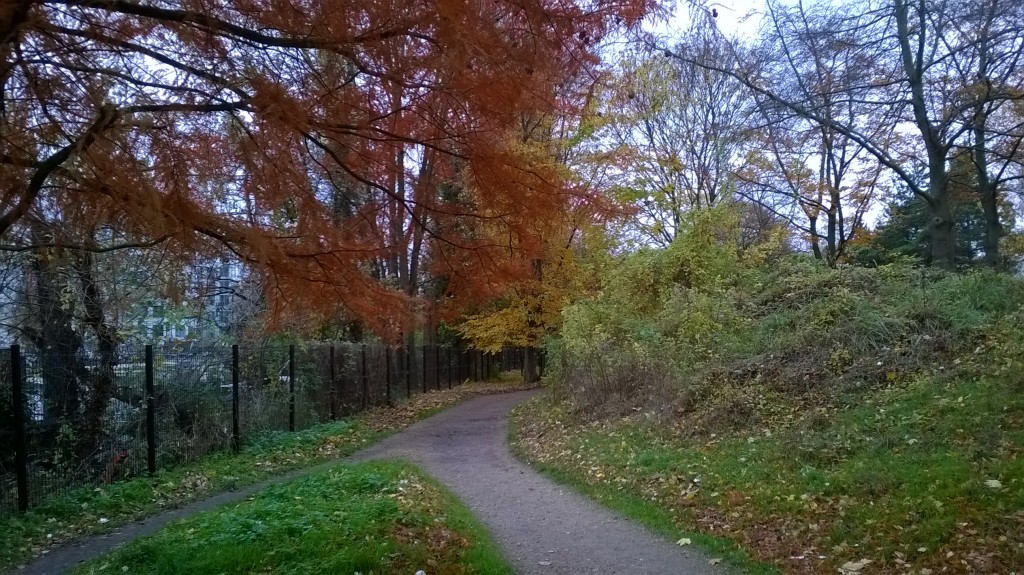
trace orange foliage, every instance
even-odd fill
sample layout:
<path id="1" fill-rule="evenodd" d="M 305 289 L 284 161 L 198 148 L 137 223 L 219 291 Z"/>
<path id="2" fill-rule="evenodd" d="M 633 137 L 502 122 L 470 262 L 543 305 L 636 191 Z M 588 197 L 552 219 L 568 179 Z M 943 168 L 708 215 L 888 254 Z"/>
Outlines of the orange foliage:
<path id="1" fill-rule="evenodd" d="M 330 317 L 343 309 L 386 337 L 408 328 L 415 297 L 430 290 L 416 281 L 426 253 L 435 275 L 448 274 L 449 288 L 463 294 L 499 293 L 494 284 L 530 273 L 531 254 L 543 249 L 546 230 L 585 199 L 563 180 L 557 165 L 520 143 L 521 119 L 547 114 L 576 115 L 587 92 L 565 88 L 566 78 L 582 78 L 600 63 L 594 46 L 610 32 L 631 28 L 655 6 L 652 0 L 407 1 L 403 0 L 180 0 L 176 2 L 113 0 L 20 0 L 0 8 L 0 80 L 4 85 L 0 134 L 0 240 L 8 250 L 58 244 L 86 250 L 163 243 L 186 261 L 227 251 L 262 274 L 269 309 L 278 316 Z"/>

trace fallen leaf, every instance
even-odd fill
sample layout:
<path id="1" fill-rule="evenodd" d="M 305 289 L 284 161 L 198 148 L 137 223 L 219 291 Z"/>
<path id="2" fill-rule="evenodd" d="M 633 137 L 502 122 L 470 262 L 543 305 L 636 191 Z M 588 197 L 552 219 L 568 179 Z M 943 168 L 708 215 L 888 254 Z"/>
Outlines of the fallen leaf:
<path id="1" fill-rule="evenodd" d="M 863 568 L 873 562 L 869 559 L 862 559 L 855 562 L 851 561 L 844 564 L 839 568 L 839 572 L 843 575 L 852 575 L 860 572 Z"/>
<path id="2" fill-rule="evenodd" d="M 1000 481 L 995 479 L 990 479 L 985 481 L 985 485 L 990 488 L 995 489 L 999 489 L 1003 487 Z"/>
<path id="3" fill-rule="evenodd" d="M 684 546 L 689 545 L 692 543 L 691 539 L 687 538 L 681 538 L 675 543 L 680 546 Z"/>
<path id="4" fill-rule="evenodd" d="M 708 559 L 708 563 L 712 565 L 716 565 L 722 562 L 722 558 L 713 558 L 709 560 Z"/>

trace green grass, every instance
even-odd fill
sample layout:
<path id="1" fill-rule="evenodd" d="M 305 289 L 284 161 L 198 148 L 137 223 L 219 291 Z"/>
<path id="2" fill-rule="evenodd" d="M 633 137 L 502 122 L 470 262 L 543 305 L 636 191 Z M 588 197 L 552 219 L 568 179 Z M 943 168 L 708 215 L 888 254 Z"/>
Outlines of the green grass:
<path id="1" fill-rule="evenodd" d="M 0 518 L 0 571 L 11 569 L 50 548 L 83 536 L 112 531 L 120 525 L 224 491 L 251 485 L 265 479 L 342 457 L 472 395 L 509 390 L 519 384 L 507 377 L 495 384 L 470 383 L 448 390 L 415 396 L 411 401 L 392 408 L 375 410 L 340 421 L 320 424 L 299 432 L 268 432 L 248 439 L 239 453 L 221 452 L 170 470 L 161 470 L 154 477 L 142 476 L 105 486 L 79 488 L 31 509 L 24 514 Z"/>
<path id="2" fill-rule="evenodd" d="M 162 470 L 153 477 L 143 476 L 105 486 L 80 488 L 31 509 L 25 514 L 3 518 L 0 522 L 0 569 L 9 568 L 56 541 L 68 540 L 78 536 L 106 531 L 135 519 L 151 515 L 165 509 L 176 507 L 214 493 L 246 486 L 276 475 L 346 455 L 381 436 L 355 419 L 321 424 L 294 434 L 274 432 L 256 436 L 237 453 L 221 452 L 171 470 Z"/>
<path id="3" fill-rule="evenodd" d="M 775 575 L 779 571 L 772 565 L 754 560 L 734 541 L 728 538 L 700 532 L 686 527 L 680 513 L 644 496 L 639 492 L 623 488 L 620 482 L 604 480 L 606 476 L 597 477 L 593 466 L 588 470 L 556 460 L 538 458 L 539 453 L 532 451 L 530 445 L 522 441 L 519 431 L 531 420 L 563 414 L 551 404 L 543 398 L 538 398 L 514 409 L 509 430 L 509 443 L 516 456 L 532 464 L 538 471 L 556 481 L 572 488 L 646 527 L 653 532 L 673 541 L 688 539 L 708 556 L 710 560 L 720 560 L 735 571 L 757 575 Z M 660 467 L 666 468 L 671 466 L 672 460 L 662 460 Z M 612 457 L 613 450 L 609 450 L 604 453 Z"/>
<path id="4" fill-rule="evenodd" d="M 395 462 L 374 462 L 355 465 L 340 465 L 262 491 L 246 502 L 205 513 L 175 524 L 150 537 L 141 539 L 110 555 L 93 560 L 75 571 L 80 574 L 121 572 L 126 566 L 131 573 L 160 574 L 237 574 L 261 572 L 305 574 L 310 573 L 412 573 L 421 569 L 433 574 L 511 574 L 511 570 L 483 529 L 456 499 L 410 464 Z"/>
<path id="5" fill-rule="evenodd" d="M 923 378 L 909 385 L 862 395 L 849 408 L 804 416 L 802 423 L 780 433 L 758 428 L 718 435 L 697 443 L 645 418 L 586 424 L 574 423 L 566 407 L 539 399 L 515 412 L 519 453 L 544 471 L 655 529 L 673 535 L 691 530 L 714 536 L 709 542 L 693 537 L 724 555 L 718 537 L 731 539 L 760 559 L 773 561 L 785 570 L 833 572 L 846 562 L 870 559 L 876 568 L 907 571 L 912 568 L 948 569 L 954 572 L 1008 572 L 1024 564 L 1024 396 L 1017 386 L 995 379 Z M 740 566 L 758 573 L 757 567 L 740 562 Z M 544 441 L 530 439 L 543 432 Z"/>
<path id="6" fill-rule="evenodd" d="M 673 541 L 688 539 L 711 560 L 720 559 L 733 571 L 758 575 L 772 575 L 780 572 L 770 564 L 753 560 L 745 550 L 731 539 L 682 528 L 671 510 L 631 493 L 620 491 L 606 485 L 591 483 L 561 468 L 547 464 L 537 465 L 538 471 L 560 483 L 571 487 L 611 509 L 645 526 L 653 532 Z"/>

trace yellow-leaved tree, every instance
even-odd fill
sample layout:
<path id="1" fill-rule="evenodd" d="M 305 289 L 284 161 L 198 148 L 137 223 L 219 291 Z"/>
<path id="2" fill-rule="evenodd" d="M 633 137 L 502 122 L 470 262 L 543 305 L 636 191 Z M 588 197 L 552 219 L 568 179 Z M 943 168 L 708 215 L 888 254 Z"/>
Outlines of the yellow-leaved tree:
<path id="1" fill-rule="evenodd" d="M 588 274 L 580 261 L 582 246 L 571 239 L 566 245 L 548 248 L 543 257 L 532 260 L 533 276 L 510 285 L 505 293 L 495 298 L 477 312 L 465 318 L 459 327 L 460 333 L 476 347 L 490 353 L 495 353 L 506 347 L 520 347 L 525 350 L 524 377 L 527 382 L 538 381 L 540 373 L 538 352 L 545 336 L 553 334 L 561 327 L 561 311 L 586 292 Z M 578 229 L 573 235 L 579 235 Z"/>

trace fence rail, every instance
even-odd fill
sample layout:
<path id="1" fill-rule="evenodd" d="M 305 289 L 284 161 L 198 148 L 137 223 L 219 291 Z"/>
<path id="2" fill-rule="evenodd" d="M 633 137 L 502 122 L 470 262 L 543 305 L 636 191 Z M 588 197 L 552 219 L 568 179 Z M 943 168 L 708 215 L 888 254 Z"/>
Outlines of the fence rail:
<path id="1" fill-rule="evenodd" d="M 211 346 L 181 350 L 168 346 L 119 349 L 116 358 L 101 358 L 89 353 L 61 354 L 61 350 L 26 348 L 16 345 L 0 350 L 0 517 L 29 509 L 74 488 L 110 482 L 167 468 L 225 449 L 239 450 L 245 438 L 268 430 L 297 431 L 372 407 L 391 404 L 417 394 L 487 378 L 491 373 L 523 368 L 522 349 L 507 349 L 495 355 L 458 347 L 432 346 L 397 347 L 346 343 L 310 343 L 301 345 Z"/>

